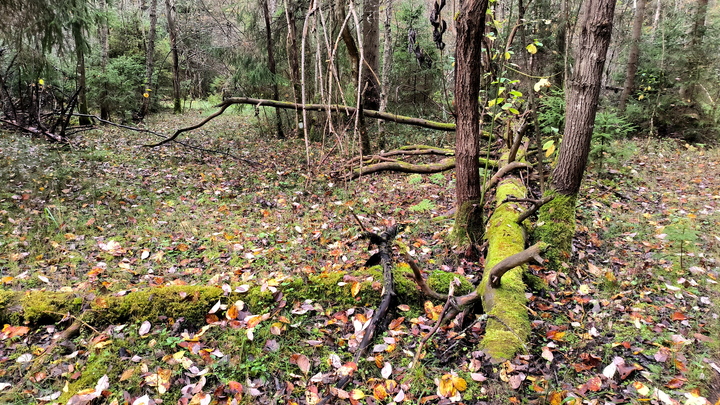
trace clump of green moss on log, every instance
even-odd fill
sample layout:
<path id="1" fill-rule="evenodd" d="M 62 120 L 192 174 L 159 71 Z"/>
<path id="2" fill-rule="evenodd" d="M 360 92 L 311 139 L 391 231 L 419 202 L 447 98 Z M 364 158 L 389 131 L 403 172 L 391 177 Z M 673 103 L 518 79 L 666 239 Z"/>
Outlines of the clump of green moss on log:
<path id="1" fill-rule="evenodd" d="M 545 193 L 548 196 L 555 197 L 540 208 L 538 218 L 537 226 L 534 232 L 534 239 L 545 242 L 551 247 L 545 252 L 545 257 L 549 262 L 549 266 L 558 266 L 561 262 L 566 261 L 570 258 L 572 246 L 572 241 L 575 231 L 575 220 L 577 195 L 564 195 L 552 190 Z"/>

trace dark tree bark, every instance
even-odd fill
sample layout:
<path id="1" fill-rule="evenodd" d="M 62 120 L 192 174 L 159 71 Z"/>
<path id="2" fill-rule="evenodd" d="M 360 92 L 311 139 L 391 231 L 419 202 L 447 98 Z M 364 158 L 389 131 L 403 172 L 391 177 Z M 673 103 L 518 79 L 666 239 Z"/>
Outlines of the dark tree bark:
<path id="1" fill-rule="evenodd" d="M 287 50 L 290 73 L 290 78 L 293 86 L 294 94 L 294 101 L 297 102 L 300 100 L 301 89 L 300 84 L 300 63 L 297 38 L 296 13 L 298 6 L 298 2 L 285 0 L 285 12 L 288 32 L 287 35 Z"/>
<path id="2" fill-rule="evenodd" d="M 630 95 L 635 89 L 635 76 L 637 72 L 639 57 L 639 45 L 641 38 L 646 4 L 647 0 L 638 0 L 634 18 L 629 55 L 628 58 L 627 68 L 625 81 L 619 104 L 619 111 L 625 112 L 627 100 Z"/>
<path id="3" fill-rule="evenodd" d="M 480 121 L 478 95 L 480 90 L 482 49 L 481 45 L 485 31 L 486 12 L 488 5 L 488 0 L 464 0 L 456 18 L 457 36 L 454 92 L 456 111 L 456 205 L 457 209 L 455 229 L 456 234 L 461 240 L 468 235 L 472 241 L 482 229 L 470 229 L 469 224 L 483 222 L 474 220 L 471 215 L 477 215 L 480 210 L 472 209 L 472 205 L 481 198 L 481 185 L 479 173 L 480 139 Z"/>
<path id="4" fill-rule="evenodd" d="M 584 19 L 580 28 L 578 47 L 575 53 L 576 64 L 573 76 L 568 85 L 568 93 L 566 97 L 566 125 L 557 166 L 553 174 L 553 186 L 560 194 L 575 195 L 579 190 L 587 162 L 593 130 L 606 56 L 610 41 L 616 0 L 586 0 L 582 14 Z"/>
<path id="5" fill-rule="evenodd" d="M 140 114 L 141 117 L 145 117 L 148 114 L 152 95 L 152 77 L 154 73 L 154 59 L 156 34 L 157 16 L 157 0 L 151 0 L 149 10 L 150 25 L 148 34 L 146 50 L 146 73 L 144 94 L 143 103 Z"/>
<path id="6" fill-rule="evenodd" d="M 77 88 L 79 88 L 78 99 L 78 110 L 80 114 L 88 114 L 88 108 L 86 92 L 86 75 L 85 56 L 87 45 L 82 36 L 82 25 L 78 22 L 72 22 L 71 29 L 75 45 L 76 59 Z M 80 125 L 91 125 L 92 123 L 91 119 L 87 117 L 80 117 L 79 120 Z"/>
<path id="7" fill-rule="evenodd" d="M 389 98 L 390 88 L 390 73 L 392 66 L 392 37 L 391 22 L 393 10 L 393 0 L 386 0 L 385 15 L 383 42 L 382 73 L 381 77 L 380 90 L 381 88 L 379 111 L 386 112 Z M 384 121 L 380 121 L 378 127 L 378 146 L 380 150 L 385 149 L 386 142 L 385 135 L 385 128 Z"/>
<path id="8" fill-rule="evenodd" d="M 101 45 L 101 66 L 103 74 L 106 74 L 106 70 L 109 60 L 109 25 L 107 17 L 105 15 L 100 22 L 99 34 Z M 110 107 L 108 97 L 108 90 L 107 81 L 105 80 L 100 98 L 100 117 L 104 120 L 110 120 Z M 108 8 L 108 0 L 102 1 L 102 9 L 105 14 Z"/>
<path id="9" fill-rule="evenodd" d="M 272 76 L 273 90 L 273 98 L 277 100 L 279 99 L 279 90 L 277 82 L 277 71 L 274 53 L 274 45 L 272 37 L 270 13 L 269 11 L 268 0 L 261 0 L 264 18 L 266 35 L 268 60 L 268 67 Z M 280 138 L 284 138 L 284 134 L 282 129 L 281 114 L 276 110 L 276 116 L 277 136 Z"/>
<path id="10" fill-rule="evenodd" d="M 362 92 L 362 99 L 363 109 L 374 110 L 379 110 L 380 104 L 380 85 L 378 76 L 379 68 L 379 0 L 364 0 L 363 5 L 362 22 L 363 44 L 363 55 L 364 65 L 362 68 L 362 77 L 360 85 Z M 371 153 L 371 141 L 370 128 L 364 124 L 362 132 L 362 144 L 363 154 L 367 154 Z"/>
<path id="11" fill-rule="evenodd" d="M 168 28 L 173 64 L 172 68 L 173 72 L 173 113 L 181 113 L 182 110 L 180 92 L 179 63 L 177 40 L 177 32 L 173 15 L 175 7 L 171 0 L 165 0 L 166 8 L 166 16 L 168 24 Z"/>
<path id="12" fill-rule="evenodd" d="M 557 266 L 570 257 L 573 237 L 575 232 L 575 205 L 587 162 L 606 56 L 610 41 L 616 0 L 586 0 L 583 7 L 578 40 L 576 43 L 575 58 L 576 63 L 573 77 L 569 80 L 566 98 L 566 124 L 557 165 L 553 173 L 551 188 L 546 193 L 546 197 L 556 197 L 541 208 L 538 221 L 541 225 L 536 228 L 536 238 L 552 246 L 546 256 L 552 266 Z"/>
<path id="13" fill-rule="evenodd" d="M 352 68 L 353 77 L 357 77 L 358 67 L 359 69 L 360 54 L 349 27 L 349 24 L 344 24 L 342 28 L 341 35 L 344 43 L 345 43 Z M 341 1 L 337 8 L 338 14 L 338 22 L 342 25 L 346 18 L 345 5 Z"/>

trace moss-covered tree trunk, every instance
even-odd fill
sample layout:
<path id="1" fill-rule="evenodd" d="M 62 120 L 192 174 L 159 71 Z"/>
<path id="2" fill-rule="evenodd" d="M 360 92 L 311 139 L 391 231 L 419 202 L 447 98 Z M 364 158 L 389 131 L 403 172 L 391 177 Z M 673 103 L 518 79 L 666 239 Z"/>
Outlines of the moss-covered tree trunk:
<path id="1" fill-rule="evenodd" d="M 569 83 L 566 98 L 566 126 L 557 165 L 553 173 L 551 189 L 546 193 L 557 198 L 543 206 L 540 211 L 536 237 L 552 246 L 548 258 L 556 263 L 568 257 L 571 252 L 571 245 L 575 227 L 575 205 L 583 176 L 587 164 L 600 90 L 601 79 L 611 35 L 616 0 L 588 0 L 583 4 L 581 31 L 575 55 L 576 64 L 575 72 Z"/>
<path id="2" fill-rule="evenodd" d="M 481 187 L 479 171 L 480 141 L 480 121 L 478 97 L 480 88 L 482 51 L 481 46 L 485 30 L 486 11 L 488 4 L 488 0 L 465 0 L 456 18 L 457 35 L 455 80 L 456 132 L 456 216 L 454 230 L 454 238 L 459 244 L 480 239 L 483 229 L 483 221 L 478 218 L 481 213 L 480 201 L 481 195 Z"/>
<path id="3" fill-rule="evenodd" d="M 523 279 L 524 265 L 513 268 L 504 274 L 499 288 L 493 288 L 490 284 L 491 269 L 505 259 L 524 250 L 526 241 L 524 228 L 517 221 L 523 210 L 516 202 L 506 202 L 507 197 L 525 198 L 527 191 L 522 182 L 516 178 L 506 178 L 499 183 L 496 193 L 496 208 L 487 225 L 486 238 L 488 242 L 488 253 L 482 280 L 476 292 L 482 297 L 483 310 L 488 316 L 486 332 L 480 346 L 495 362 L 510 359 L 523 348 L 530 332 L 530 324 L 526 308 L 525 285 Z"/>

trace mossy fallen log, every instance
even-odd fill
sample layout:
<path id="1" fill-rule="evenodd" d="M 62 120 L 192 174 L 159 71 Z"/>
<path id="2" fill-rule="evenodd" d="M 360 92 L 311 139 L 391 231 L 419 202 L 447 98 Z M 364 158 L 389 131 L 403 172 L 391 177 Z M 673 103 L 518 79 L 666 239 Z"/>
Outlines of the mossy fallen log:
<path id="1" fill-rule="evenodd" d="M 518 178 L 505 178 L 498 186 L 495 199 L 497 207 L 488 222 L 485 236 L 488 242 L 488 251 L 483 278 L 476 291 L 482 298 L 483 308 L 488 317 L 485 335 L 479 346 L 495 361 L 509 360 L 524 347 L 530 332 L 530 324 L 526 308 L 525 285 L 523 281 L 524 266 L 518 266 L 504 273 L 501 284 L 498 289 L 491 286 L 491 269 L 503 260 L 525 250 L 525 230 L 516 220 L 524 210 L 518 203 L 506 201 L 507 197 L 526 198 L 526 188 Z"/>
<path id="2" fill-rule="evenodd" d="M 80 318 L 87 325 L 100 328 L 107 325 L 133 321 L 156 320 L 161 316 L 173 319 L 183 317 L 186 325 L 203 326 L 209 309 L 220 299 L 224 303 L 232 303 L 238 300 L 244 301 L 252 311 L 276 305 L 274 293 L 260 285 L 253 285 L 245 292 L 225 293 L 222 288 L 213 286 L 186 286 L 158 287 L 126 293 L 109 293 L 100 295 L 84 292 L 58 292 L 41 290 L 25 291 L 0 290 L 0 323 L 15 325 L 40 325 L 57 323 L 68 315 Z M 379 287 L 384 279 L 379 266 L 356 272 L 338 272 L 314 274 L 305 277 L 295 276 L 281 280 L 276 288 L 288 303 L 310 300 L 340 307 L 367 306 L 377 306 L 380 301 Z M 394 268 L 395 292 L 399 302 L 418 307 L 422 305 L 420 292 L 414 281 L 412 269 L 402 263 Z M 430 281 L 437 289 L 446 291 L 451 280 L 440 272 L 432 273 Z M 354 297 L 351 291 L 353 282 L 347 280 L 358 280 L 360 284 L 359 292 Z"/>

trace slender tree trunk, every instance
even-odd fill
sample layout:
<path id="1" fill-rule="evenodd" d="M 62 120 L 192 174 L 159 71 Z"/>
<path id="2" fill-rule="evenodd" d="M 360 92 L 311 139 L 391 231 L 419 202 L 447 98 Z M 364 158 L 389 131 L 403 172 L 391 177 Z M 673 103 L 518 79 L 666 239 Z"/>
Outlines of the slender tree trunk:
<path id="1" fill-rule="evenodd" d="M 79 22 L 74 22 L 71 27 L 75 46 L 76 58 L 76 63 L 77 85 L 80 90 L 78 94 L 78 112 L 81 114 L 88 114 L 88 108 L 86 92 L 86 76 L 85 55 L 86 45 L 82 35 L 82 28 Z M 80 117 L 79 120 L 80 125 L 89 125 L 93 122 L 87 117 Z"/>
<path id="2" fill-rule="evenodd" d="M 156 34 L 157 16 L 157 0 L 151 0 L 149 11 L 150 24 L 147 41 L 146 54 L 146 73 L 143 103 L 140 115 L 141 117 L 145 117 L 148 113 L 151 102 L 153 87 L 152 79 L 154 72 L 154 59 Z"/>
<path id="3" fill-rule="evenodd" d="M 263 10 L 267 43 L 268 65 L 269 70 L 272 76 L 273 90 L 273 97 L 275 100 L 279 100 L 279 90 L 277 82 L 277 74 L 276 63 L 274 53 L 274 45 L 272 37 L 270 13 L 268 4 L 268 0 L 261 0 Z M 284 138 L 284 134 L 282 129 L 281 114 L 276 110 L 276 116 L 277 136 L 280 138 Z"/>
<path id="4" fill-rule="evenodd" d="M 109 24 L 106 14 L 102 19 L 99 29 L 99 34 L 101 45 L 101 66 L 103 75 L 106 75 L 107 66 L 109 61 Z M 107 80 L 104 80 L 103 88 L 101 92 L 100 101 L 100 118 L 106 120 L 110 120 L 110 109 L 108 97 L 108 89 Z M 102 9 L 105 14 L 107 13 L 108 5 L 108 0 L 102 1 Z"/>
<path id="5" fill-rule="evenodd" d="M 548 193 L 556 198 L 541 208 L 538 222 L 544 224 L 537 228 L 537 237 L 554 247 L 547 257 L 556 264 L 569 257 L 575 226 L 575 203 L 587 163 L 601 85 L 601 81 L 610 40 L 616 0 L 585 0 L 581 14 L 582 17 L 575 55 L 576 62 L 573 76 L 569 82 L 566 98 L 566 125 L 557 165 L 553 173 L 552 188 Z"/>
<path id="6" fill-rule="evenodd" d="M 173 14 L 174 12 L 174 5 L 171 0 L 165 0 L 166 8 L 166 12 L 172 57 L 173 63 L 172 70 L 173 68 L 173 112 L 177 114 L 182 112 L 180 93 L 179 62 L 177 40 L 177 33 Z"/>
<path id="7" fill-rule="evenodd" d="M 697 0 L 692 29 L 690 36 L 690 44 L 688 56 L 686 56 L 688 77 L 680 91 L 681 98 L 690 103 L 695 103 L 697 97 L 700 79 L 700 70 L 699 66 L 702 65 L 705 58 L 704 52 L 701 47 L 705 34 L 706 29 L 705 22 L 707 14 L 708 0 Z"/>
<path id="8" fill-rule="evenodd" d="M 393 10 L 393 0 L 386 0 L 383 46 L 382 71 L 381 82 L 381 89 L 379 111 L 384 113 L 387 109 L 390 90 L 390 73 L 392 66 L 392 38 L 391 21 Z M 385 134 L 385 125 L 384 121 L 379 121 L 378 126 L 378 146 L 380 150 L 384 150 L 386 145 Z"/>
<path id="9" fill-rule="evenodd" d="M 362 79 L 360 83 L 362 94 L 363 109 L 374 110 L 378 110 L 380 105 L 380 86 L 378 74 L 379 72 L 379 0 L 364 0 L 363 5 L 362 21 L 363 41 L 363 58 L 365 65 L 362 70 Z M 362 133 L 362 143 L 363 155 L 371 154 L 371 143 L 370 128 L 367 126 L 363 126 Z"/>
<path id="10" fill-rule="evenodd" d="M 656 7 L 652 25 L 651 37 L 651 41 L 655 40 L 656 35 L 659 25 L 661 14 L 662 4 L 662 0 L 656 0 Z"/>
<path id="11" fill-rule="evenodd" d="M 360 60 L 360 54 L 355 41 L 350 30 L 349 24 L 344 24 L 341 34 L 344 43 L 345 43 L 352 68 L 352 74 L 355 79 L 358 75 L 358 72 Z M 344 22 L 347 16 L 345 10 L 343 2 L 338 5 L 338 20 L 341 25 Z"/>
<path id="12" fill-rule="evenodd" d="M 457 34 L 455 73 L 456 139 L 456 215 L 455 234 L 460 241 L 469 236 L 471 241 L 477 240 L 482 233 L 482 221 L 477 221 L 473 216 L 480 215 L 481 209 L 475 209 L 474 205 L 478 203 L 481 196 L 481 186 L 479 172 L 480 140 L 480 120 L 478 99 L 481 77 L 482 43 L 485 32 L 486 11 L 488 6 L 488 0 L 464 0 L 455 19 Z M 470 225 L 477 224 L 476 228 Z"/>
<path id="13" fill-rule="evenodd" d="M 288 30 L 287 39 L 287 50 L 290 72 L 290 76 L 294 91 L 294 102 L 300 101 L 301 88 L 300 87 L 300 61 L 298 49 L 297 32 L 297 28 L 295 19 L 297 8 L 297 2 L 293 0 L 285 0 L 285 12 Z"/>
<path id="14" fill-rule="evenodd" d="M 705 22 L 707 14 L 708 4 L 709 0 L 697 0 L 692 32 L 691 35 L 691 46 L 695 47 L 701 44 L 703 40 L 705 34 L 706 28 Z"/>
<path id="15" fill-rule="evenodd" d="M 646 4 L 646 0 L 637 0 L 630 45 L 625 83 L 621 96 L 619 106 L 619 111 L 624 112 L 626 108 L 626 103 L 629 96 L 634 90 L 635 84 L 635 76 L 637 72 L 639 57 L 639 46 L 641 38 Z"/>

